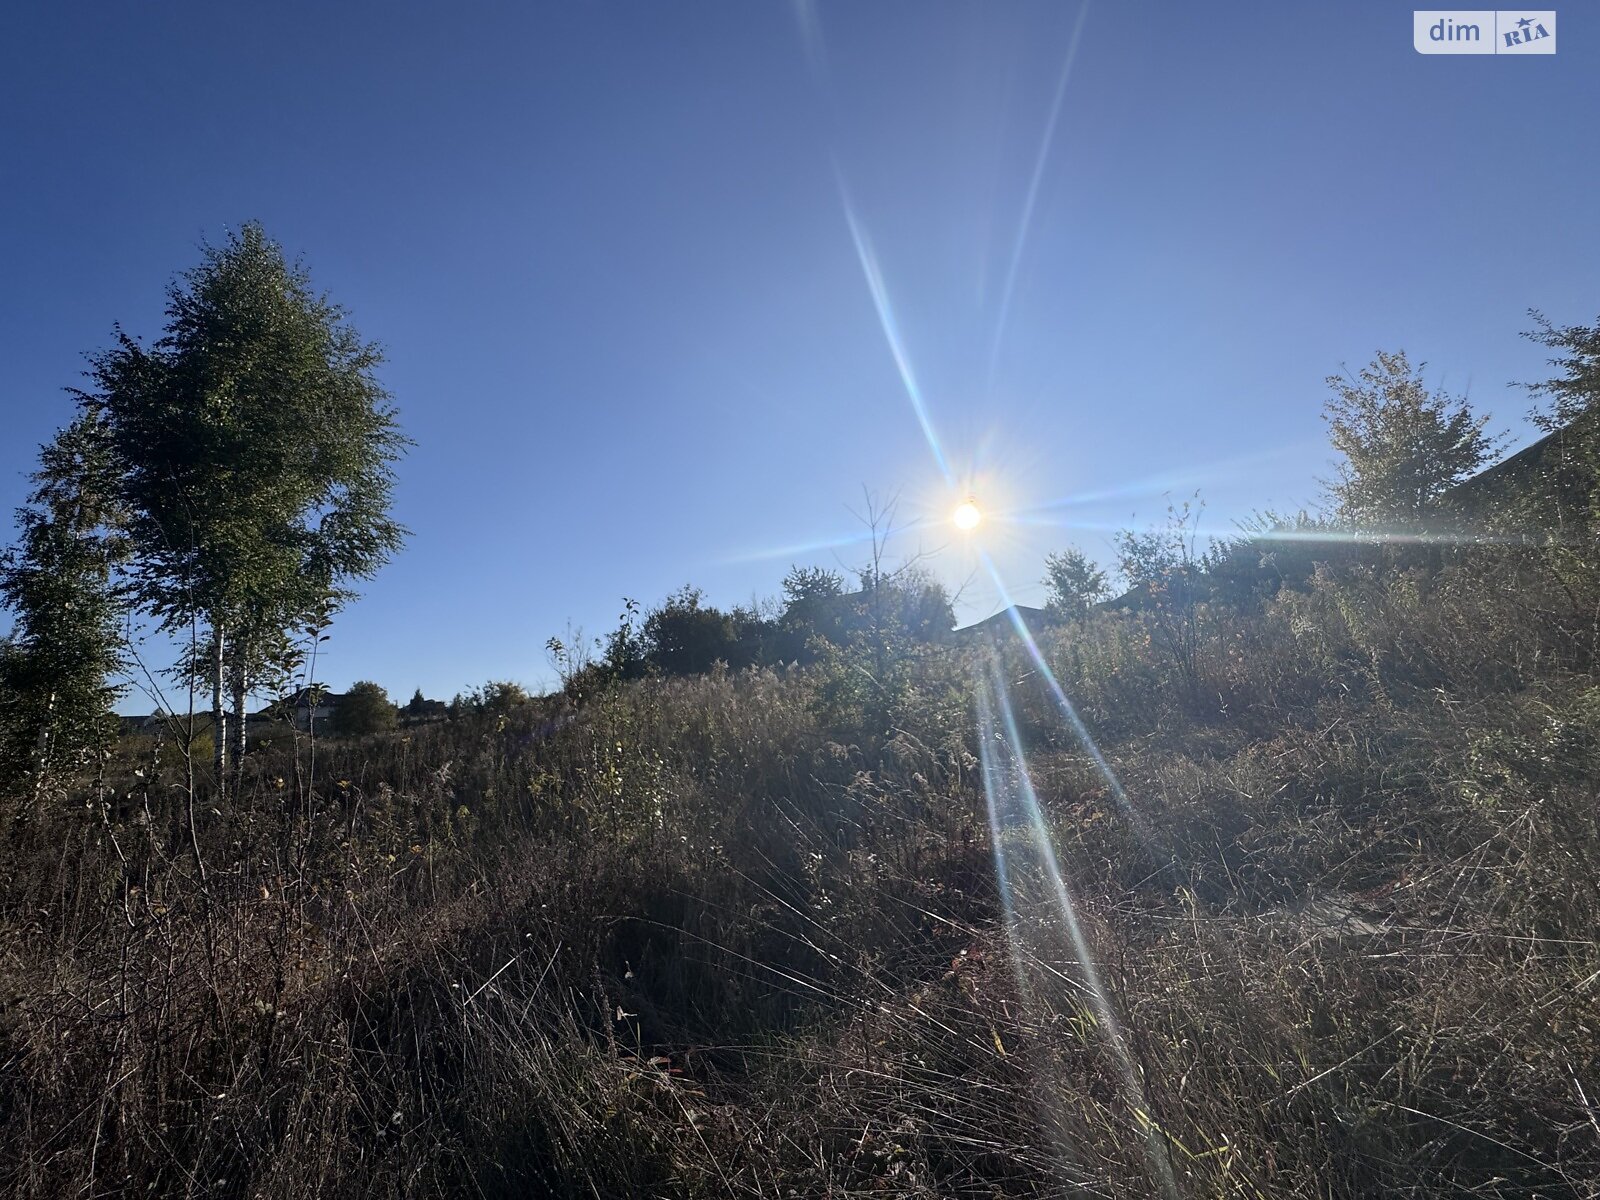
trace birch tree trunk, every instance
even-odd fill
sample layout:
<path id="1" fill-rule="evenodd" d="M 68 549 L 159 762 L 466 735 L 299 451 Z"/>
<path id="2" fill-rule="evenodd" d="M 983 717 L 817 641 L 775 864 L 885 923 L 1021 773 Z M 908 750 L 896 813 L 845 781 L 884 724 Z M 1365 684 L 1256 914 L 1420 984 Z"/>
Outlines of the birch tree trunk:
<path id="1" fill-rule="evenodd" d="M 213 625 L 213 655 L 212 706 L 214 749 L 214 767 L 219 799 L 226 797 L 228 752 L 227 721 L 224 701 L 225 689 L 225 643 L 224 630 L 219 626 Z"/>
<path id="2" fill-rule="evenodd" d="M 57 698 L 57 693 L 52 691 L 47 702 L 45 719 L 40 728 L 36 744 L 36 766 L 34 778 L 34 799 L 36 803 L 40 801 L 44 791 L 49 762 L 52 725 Z"/>
<path id="3" fill-rule="evenodd" d="M 233 769 L 236 780 L 242 777 L 244 759 L 247 746 L 247 670 L 243 658 L 244 645 L 236 639 L 234 664 L 231 674 L 233 710 L 235 726 L 233 734 L 235 740 Z"/>

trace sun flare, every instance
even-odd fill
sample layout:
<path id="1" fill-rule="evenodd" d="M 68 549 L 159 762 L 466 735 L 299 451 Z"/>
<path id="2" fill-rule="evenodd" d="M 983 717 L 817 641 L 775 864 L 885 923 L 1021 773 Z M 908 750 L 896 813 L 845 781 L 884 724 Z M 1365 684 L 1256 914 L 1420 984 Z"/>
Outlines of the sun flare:
<path id="1" fill-rule="evenodd" d="M 982 521 L 982 513 L 974 500 L 969 497 L 956 507 L 951 518 L 954 525 L 960 530 L 967 532 L 974 530 Z"/>

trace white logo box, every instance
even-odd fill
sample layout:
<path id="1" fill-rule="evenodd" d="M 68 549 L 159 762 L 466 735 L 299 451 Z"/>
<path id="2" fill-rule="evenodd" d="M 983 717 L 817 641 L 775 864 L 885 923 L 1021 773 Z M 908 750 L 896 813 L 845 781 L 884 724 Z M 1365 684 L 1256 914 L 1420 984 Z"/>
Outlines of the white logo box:
<path id="1" fill-rule="evenodd" d="M 1554 54 L 1556 50 L 1556 10 L 1414 10 L 1414 48 L 1421 54 Z"/>

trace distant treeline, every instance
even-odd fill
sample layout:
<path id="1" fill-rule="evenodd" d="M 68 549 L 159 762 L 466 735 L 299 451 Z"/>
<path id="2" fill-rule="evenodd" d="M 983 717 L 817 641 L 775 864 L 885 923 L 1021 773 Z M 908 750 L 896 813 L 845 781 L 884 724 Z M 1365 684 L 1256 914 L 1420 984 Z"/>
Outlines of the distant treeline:
<path id="1" fill-rule="evenodd" d="M 568 693 L 579 694 L 605 684 L 655 675 L 676 676 L 703 674 L 719 663 L 734 669 L 760 665 L 807 664 L 833 651 L 886 642 L 933 643 L 949 639 L 955 620 L 950 596 L 942 584 L 916 568 L 890 572 L 869 568 L 862 571 L 856 588 L 848 591 L 844 575 L 825 568 L 796 566 L 783 579 L 781 601 L 724 610 L 706 603 L 701 589 L 685 585 L 656 607 L 645 611 L 629 599 L 616 627 L 608 636 L 585 643 L 581 635 L 550 639 L 546 647 Z"/>

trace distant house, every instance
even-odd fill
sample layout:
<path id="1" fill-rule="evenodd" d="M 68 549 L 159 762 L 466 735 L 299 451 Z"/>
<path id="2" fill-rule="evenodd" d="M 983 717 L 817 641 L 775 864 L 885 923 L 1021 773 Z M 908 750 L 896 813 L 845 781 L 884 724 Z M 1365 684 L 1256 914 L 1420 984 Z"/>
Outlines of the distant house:
<path id="1" fill-rule="evenodd" d="M 420 724 L 444 719 L 448 715 L 449 707 L 445 701 L 424 698 L 419 695 L 398 710 L 402 724 Z"/>
<path id="2" fill-rule="evenodd" d="M 252 716 L 251 720 L 276 721 L 287 719 L 295 729 L 303 731 L 311 730 L 315 726 L 322 727 L 333 715 L 343 698 L 342 694 L 329 692 L 319 688 L 302 688 L 290 696 L 276 702 Z"/>
<path id="3" fill-rule="evenodd" d="M 142 735 L 160 732 L 165 722 L 171 718 L 163 712 L 157 711 L 147 715 L 118 715 L 119 732 L 124 735 Z"/>
<path id="4" fill-rule="evenodd" d="M 1055 623 L 1055 619 L 1043 608 L 1021 605 L 1012 605 L 981 620 L 957 629 L 954 635 L 957 640 L 965 643 L 1006 641 L 1018 638 L 1017 621 L 1021 621 L 1031 637 L 1037 638 L 1045 628 Z"/>
<path id="5" fill-rule="evenodd" d="M 1544 502 L 1525 505 L 1540 527 L 1529 532 L 1546 533 L 1543 522 L 1571 520 L 1582 515 L 1588 508 L 1589 482 L 1593 475 L 1589 452 L 1581 431 L 1570 425 L 1545 436 L 1449 490 L 1443 499 L 1445 506 L 1470 520 L 1480 519 L 1487 513 L 1506 510 L 1520 500 Z"/>

